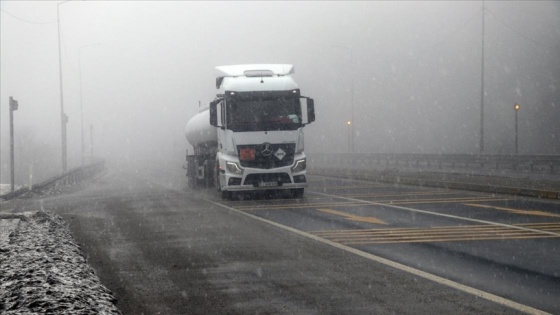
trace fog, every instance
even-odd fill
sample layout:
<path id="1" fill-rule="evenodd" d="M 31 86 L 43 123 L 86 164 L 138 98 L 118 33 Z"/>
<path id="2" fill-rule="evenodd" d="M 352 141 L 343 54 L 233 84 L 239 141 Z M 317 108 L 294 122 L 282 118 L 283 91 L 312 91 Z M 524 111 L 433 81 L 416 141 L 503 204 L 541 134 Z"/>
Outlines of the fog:
<path id="1" fill-rule="evenodd" d="M 86 163 L 90 158 L 91 125 L 93 129 L 93 155 L 109 160 L 128 162 L 140 159 L 164 163 L 184 160 L 185 150 L 191 148 L 184 136 L 185 123 L 215 96 L 214 66 L 249 63 L 289 63 L 295 66 L 295 76 L 303 95 L 315 98 L 317 121 L 306 127 L 306 151 L 310 153 L 349 151 L 347 120 L 353 118 L 355 152 L 404 153 L 479 153 L 482 70 L 484 74 L 484 154 L 509 154 L 514 152 L 515 103 L 519 103 L 519 154 L 560 154 L 560 3 L 552 1 L 484 1 L 484 67 L 481 66 L 483 1 L 370 1 L 251 2 L 141 1 L 75 1 L 62 3 L 51 1 L 1 1 L 0 30 L 1 182 L 9 183 L 9 96 L 19 101 L 19 109 L 14 112 L 18 180 L 33 165 L 34 169 L 61 171 L 61 131 L 57 5 L 60 10 L 61 49 L 64 110 L 68 118 L 68 168 L 80 166 L 82 154 L 82 112 Z"/>

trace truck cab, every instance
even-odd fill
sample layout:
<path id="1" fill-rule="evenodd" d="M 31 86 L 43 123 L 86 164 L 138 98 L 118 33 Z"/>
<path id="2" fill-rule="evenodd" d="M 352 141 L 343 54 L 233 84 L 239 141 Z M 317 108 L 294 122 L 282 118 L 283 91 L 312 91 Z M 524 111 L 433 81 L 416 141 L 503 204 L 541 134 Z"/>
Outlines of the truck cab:
<path id="1" fill-rule="evenodd" d="M 210 124 L 217 128 L 217 151 L 215 161 L 214 177 L 216 186 L 225 199 L 233 192 L 239 191 L 276 190 L 289 190 L 294 197 L 301 197 L 307 184 L 306 173 L 306 157 L 304 151 L 304 127 L 315 120 L 314 104 L 313 99 L 300 95 L 300 90 L 291 75 L 294 70 L 292 65 L 282 64 L 278 65 L 242 65 L 217 67 L 216 87 L 220 90 L 215 100 L 210 103 L 209 114 Z"/>

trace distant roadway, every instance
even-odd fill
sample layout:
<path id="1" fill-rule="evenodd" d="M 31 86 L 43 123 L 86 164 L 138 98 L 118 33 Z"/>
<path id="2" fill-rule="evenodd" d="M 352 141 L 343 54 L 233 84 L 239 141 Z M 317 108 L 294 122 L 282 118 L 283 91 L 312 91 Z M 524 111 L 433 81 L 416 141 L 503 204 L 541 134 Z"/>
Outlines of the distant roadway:
<path id="1" fill-rule="evenodd" d="M 110 165 L 107 173 L 94 179 L 83 189 L 71 194 L 17 202 L 18 211 L 42 208 L 59 213 L 68 221 L 90 264 L 107 287 L 112 290 L 119 301 L 117 306 L 126 314 L 294 313 L 299 314 L 422 314 L 481 314 L 560 313 L 560 205 L 558 201 L 409 186 L 312 176 L 304 199 L 284 199 L 279 196 L 248 196 L 243 200 L 221 200 L 212 189 L 188 190 L 182 169 L 174 167 L 161 168 L 137 166 Z"/>

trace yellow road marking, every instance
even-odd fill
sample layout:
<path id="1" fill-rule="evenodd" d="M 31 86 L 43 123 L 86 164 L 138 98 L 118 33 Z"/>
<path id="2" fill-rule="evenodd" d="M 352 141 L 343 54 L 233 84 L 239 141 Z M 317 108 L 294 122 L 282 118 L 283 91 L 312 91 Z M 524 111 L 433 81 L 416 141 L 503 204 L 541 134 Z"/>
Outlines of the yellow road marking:
<path id="1" fill-rule="evenodd" d="M 337 198 L 342 199 L 349 201 L 362 201 L 365 203 L 372 205 L 385 206 L 391 208 L 407 211 L 415 213 L 419 213 L 441 217 L 456 219 L 469 222 L 473 222 L 495 226 L 502 226 L 509 227 L 522 230 L 532 230 L 557 237 L 560 237 L 560 233 L 552 232 L 554 231 L 539 230 L 528 227 L 518 226 L 514 226 L 514 225 L 496 222 L 472 218 L 465 217 L 454 215 L 431 211 L 424 210 L 413 208 L 396 205 L 388 204 L 383 204 L 379 202 L 369 201 L 358 199 L 345 197 L 314 192 L 313 194 L 329 197 Z"/>
<path id="2" fill-rule="evenodd" d="M 319 211 L 335 215 L 344 217 L 348 220 L 360 222 L 372 223 L 373 224 L 387 225 L 387 223 L 379 219 L 372 217 L 367 217 L 359 216 L 343 212 L 330 209 L 316 209 Z"/>
<path id="3" fill-rule="evenodd" d="M 551 238 L 555 238 L 555 236 L 547 235 L 527 235 L 523 236 L 490 236 L 484 237 L 478 236 L 462 237 L 441 239 L 443 238 L 426 239 L 400 240 L 395 240 L 377 241 L 373 242 L 369 240 L 367 241 L 360 241 L 338 242 L 345 245 L 358 245 L 381 244 L 391 244 L 414 243 L 425 243 L 448 242 L 462 242 L 475 241 L 498 240 L 509 240 L 524 239 Z M 336 242 L 336 240 L 330 240 Z"/>
<path id="4" fill-rule="evenodd" d="M 302 203 L 278 204 L 265 204 L 242 206 L 235 207 L 237 209 L 245 211 L 260 210 L 289 209 L 315 208 L 320 207 L 360 206 L 363 205 L 373 205 L 367 200 L 362 201 L 356 200 L 357 201 L 337 202 L 311 203 L 300 204 Z M 489 197 L 474 198 L 470 197 L 468 198 L 430 199 L 406 200 L 380 200 L 376 201 L 376 205 L 382 206 L 387 205 L 413 204 L 434 203 L 462 203 L 469 202 L 492 201 L 500 201 L 511 200 L 509 199 L 501 199 Z M 345 197 L 339 196 L 339 198 L 347 198 Z"/>
<path id="5" fill-rule="evenodd" d="M 285 230 L 313 240 L 359 256 L 397 269 L 450 287 L 472 295 L 481 298 L 498 303 L 529 314 L 548 314 L 540 310 L 494 295 L 490 293 L 449 280 L 393 261 L 338 243 L 329 240 L 315 235 L 280 224 L 254 215 L 228 206 L 220 203 L 205 199 L 208 202 L 240 214 Z"/>
<path id="6" fill-rule="evenodd" d="M 394 187 L 394 185 L 382 184 L 368 184 L 366 185 L 347 185 L 329 186 L 327 185 L 323 186 L 313 185 L 313 190 L 319 190 L 328 189 L 337 190 L 346 189 L 367 188 L 379 188 L 390 187 Z"/>
<path id="7" fill-rule="evenodd" d="M 315 231 L 309 232 L 317 235 L 326 234 L 359 234 L 385 234 L 390 233 L 391 235 L 408 234 L 425 234 L 427 230 L 433 233 L 442 233 L 460 231 L 474 231 L 497 230 L 504 230 L 508 229 L 507 227 L 486 225 L 469 225 L 465 226 L 444 226 L 440 227 L 420 228 L 400 228 L 378 229 L 350 230 L 329 230 Z"/>
<path id="8" fill-rule="evenodd" d="M 341 194 L 341 196 L 350 197 L 363 197 L 367 198 L 388 197 L 412 196 L 435 195 L 447 195 L 458 194 L 458 192 L 444 191 L 424 191 L 422 192 L 408 192 L 388 194 L 381 193 L 359 194 Z"/>
<path id="9" fill-rule="evenodd" d="M 560 224 L 557 222 L 553 222 L 549 223 L 538 223 L 524 224 L 524 226 L 552 232 L 560 232 Z"/>
<path id="10" fill-rule="evenodd" d="M 555 223 L 515 225 L 521 227 L 543 227 L 546 229 L 538 230 L 531 229 L 521 230 L 514 226 L 510 227 L 485 225 L 449 226 L 426 228 L 395 228 L 383 229 L 349 230 L 320 231 L 310 232 L 309 233 L 346 245 L 386 244 L 393 243 L 416 243 L 439 242 L 471 241 L 484 240 L 528 239 L 535 238 L 545 238 L 558 237 L 560 236 L 550 235 L 548 229 L 560 229 L 560 222 Z"/>
<path id="11" fill-rule="evenodd" d="M 546 212 L 538 210 L 526 210 L 516 209 L 504 207 L 500 207 L 488 205 L 466 203 L 465 205 L 475 207 L 483 208 L 500 210 L 509 212 L 511 213 L 527 215 L 541 216 L 550 217 L 560 217 L 560 215 L 548 212 Z"/>
<path id="12" fill-rule="evenodd" d="M 467 202 L 488 201 L 501 201 L 512 200 L 509 198 L 502 198 L 484 197 L 479 198 L 461 198 L 439 199 L 429 199 L 407 200 L 403 200 L 381 201 L 376 201 L 379 203 L 394 205 L 401 205 L 420 204 L 443 203 L 463 203 Z"/>
<path id="13" fill-rule="evenodd" d="M 243 211 L 262 210 L 286 209 L 295 209 L 310 208 L 314 208 L 326 206 L 332 207 L 333 206 L 349 206 L 368 205 L 367 203 L 359 202 L 330 202 L 328 203 L 319 203 L 297 204 L 292 204 L 270 205 L 243 206 L 237 207 L 235 208 Z"/>

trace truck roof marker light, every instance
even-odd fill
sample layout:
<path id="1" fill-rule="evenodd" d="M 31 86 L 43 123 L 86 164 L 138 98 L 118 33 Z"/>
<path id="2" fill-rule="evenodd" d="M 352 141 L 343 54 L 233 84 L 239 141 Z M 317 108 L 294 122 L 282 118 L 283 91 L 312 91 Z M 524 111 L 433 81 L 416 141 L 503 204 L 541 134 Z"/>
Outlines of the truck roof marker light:
<path id="1" fill-rule="evenodd" d="M 261 77 L 261 79 L 262 81 L 262 77 L 270 77 L 274 76 L 274 72 L 270 70 L 246 70 L 242 73 L 247 77 Z"/>

